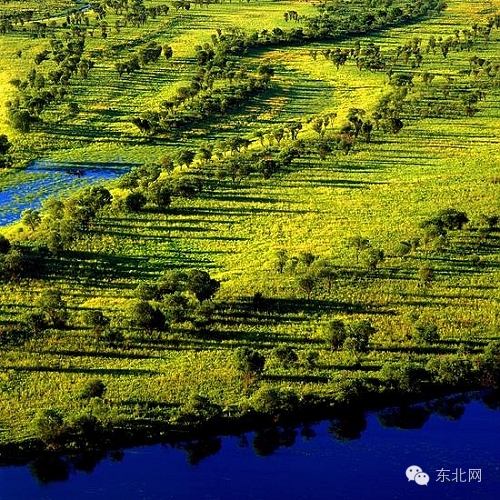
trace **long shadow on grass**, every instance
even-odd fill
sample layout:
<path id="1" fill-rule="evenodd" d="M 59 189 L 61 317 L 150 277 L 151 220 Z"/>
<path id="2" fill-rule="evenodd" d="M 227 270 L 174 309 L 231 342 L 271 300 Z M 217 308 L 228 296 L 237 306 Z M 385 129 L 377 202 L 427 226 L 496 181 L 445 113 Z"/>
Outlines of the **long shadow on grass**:
<path id="1" fill-rule="evenodd" d="M 50 350 L 46 351 L 43 351 L 43 355 L 67 356 L 74 357 L 92 357 L 99 358 L 122 359 L 161 359 L 161 357 L 150 354 L 127 353 L 123 352 L 97 351 L 88 351 L 66 350 Z"/>
<path id="2" fill-rule="evenodd" d="M 329 383 L 330 378 L 326 376 L 314 375 L 277 375 L 265 374 L 260 377 L 262 381 L 281 382 L 285 382 L 298 383 L 296 382 L 305 383 Z"/>
<path id="3" fill-rule="evenodd" d="M 4 370 L 11 370 L 19 372 L 27 371 L 28 372 L 46 372 L 69 373 L 83 373 L 95 375 L 151 375 L 160 374 L 161 372 L 145 369 L 117 369 L 97 368 L 75 367 L 67 367 L 69 368 L 46 366 L 11 366 L 5 365 L 1 368 Z"/>
<path id="4" fill-rule="evenodd" d="M 67 251 L 57 258 L 49 258 L 45 269 L 39 273 L 41 278 L 49 278 L 61 280 L 69 283 L 78 282 L 90 282 L 98 288 L 108 288 L 108 282 L 117 280 L 130 281 L 137 280 L 146 276 L 156 276 L 168 269 L 169 265 L 165 263 L 165 255 L 129 256 L 114 255 L 110 254 L 79 251 Z M 181 268 L 207 267 L 207 261 L 183 253 L 172 256 L 172 267 Z M 159 262 L 155 264 L 150 263 L 153 258 L 158 258 Z M 129 288 L 129 285 L 121 285 L 122 288 Z"/>
<path id="5" fill-rule="evenodd" d="M 262 298 L 256 303 L 252 297 L 242 297 L 239 301 L 225 302 L 217 309 L 217 322 L 224 324 L 256 323 L 261 324 L 269 323 L 298 322 L 310 321 L 308 315 L 322 313 L 377 314 L 394 314 L 390 311 L 383 311 L 358 302 L 345 302 L 322 299 L 305 299 Z"/>

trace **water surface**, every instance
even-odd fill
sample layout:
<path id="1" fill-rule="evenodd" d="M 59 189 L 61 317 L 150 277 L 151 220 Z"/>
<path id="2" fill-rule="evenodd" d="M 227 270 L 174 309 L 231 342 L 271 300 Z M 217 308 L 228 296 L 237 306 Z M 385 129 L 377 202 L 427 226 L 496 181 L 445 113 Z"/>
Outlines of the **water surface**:
<path id="1" fill-rule="evenodd" d="M 0 226 L 4 226 L 17 221 L 20 217 L 22 212 L 27 209 L 38 209 L 44 199 L 53 196 L 67 196 L 71 192 L 99 182 L 117 178 L 128 170 L 128 166 L 122 163 L 97 164 L 77 163 L 56 163 L 36 161 L 25 170 L 8 172 L 1 180 L 6 187 L 0 190 Z"/>
<path id="2" fill-rule="evenodd" d="M 393 409 L 378 413 L 352 415 L 346 420 L 327 421 L 304 427 L 271 429 L 235 437 L 214 437 L 178 445 L 159 445 L 135 448 L 109 454 L 104 457 L 64 457 L 56 461 L 39 460 L 25 467 L 0 467 L 0 496 L 1 500 L 48 499 L 60 500 L 73 499 L 184 499 L 262 500 L 287 499 L 444 499 L 498 499 L 500 494 L 500 410 L 488 408 L 479 398 L 469 401 L 455 398 L 444 403 L 421 405 L 406 409 Z M 406 468 L 415 464 L 429 475 L 429 484 L 420 486 L 405 477 Z M 480 470 L 481 480 L 469 478 L 469 470 Z M 441 469 L 450 481 L 438 481 Z M 461 481 L 453 482 L 454 474 Z"/>

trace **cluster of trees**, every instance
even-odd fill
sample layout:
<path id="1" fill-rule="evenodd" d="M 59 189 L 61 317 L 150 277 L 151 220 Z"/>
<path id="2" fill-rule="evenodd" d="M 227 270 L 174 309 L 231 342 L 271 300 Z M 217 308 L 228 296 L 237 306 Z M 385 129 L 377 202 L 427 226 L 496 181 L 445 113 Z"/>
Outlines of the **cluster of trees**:
<path id="1" fill-rule="evenodd" d="M 208 272 L 196 269 L 185 271 L 168 271 L 155 282 L 144 282 L 138 285 L 135 291 L 137 300 L 130 305 L 129 315 L 132 326 L 151 332 L 156 331 L 161 332 L 169 329 L 171 325 L 189 322 L 200 333 L 208 331 L 215 311 L 213 305 L 209 302 L 218 290 L 220 286 L 220 282 L 210 277 Z"/>
<path id="2" fill-rule="evenodd" d="M 453 208 L 450 208 L 439 211 L 436 215 L 421 222 L 420 226 L 423 231 L 423 242 L 427 244 L 431 242 L 436 250 L 441 250 L 445 248 L 447 244 L 447 237 L 448 231 L 458 230 L 462 230 L 465 224 L 469 223 L 469 219 L 466 213 Z"/>
<path id="3" fill-rule="evenodd" d="M 358 39 L 352 49 L 338 47 L 331 49 L 326 49 L 320 50 L 316 49 L 312 49 L 308 52 L 315 61 L 320 53 L 326 60 L 330 60 L 335 66 L 337 70 L 344 66 L 350 60 L 354 61 L 359 70 L 367 69 L 371 71 L 380 71 L 386 69 L 387 62 L 381 51 L 380 46 L 376 45 L 372 42 L 369 42 L 366 47 L 362 47 L 361 43 Z"/>
<path id="4" fill-rule="evenodd" d="M 100 210 L 111 203 L 112 195 L 106 188 L 99 186 L 92 186 L 65 200 L 49 198 L 42 205 L 42 211 L 27 209 L 22 213 L 21 222 L 33 232 L 37 232 L 41 240 L 52 254 L 56 255 L 70 247 L 72 243 L 91 228 L 92 223 Z"/>
<path id="5" fill-rule="evenodd" d="M 423 117 L 449 117 L 454 118 L 465 115 L 472 116 L 479 111 L 478 103 L 485 98 L 485 90 L 494 85 L 500 66 L 493 61 L 474 55 L 470 57 L 468 70 L 462 70 L 454 75 L 434 73 L 425 70 L 420 73 L 421 84 L 418 83 L 414 70 L 422 64 L 424 51 L 421 38 L 415 37 L 404 44 L 399 46 L 387 70 L 394 90 L 384 98 L 383 108 L 397 110 L 396 117 L 416 112 Z M 446 38 L 430 36 L 424 53 L 433 53 L 440 52 L 445 60 L 452 49 L 458 52 L 465 50 L 471 51 L 475 44 L 481 41 L 487 42 L 493 29 L 498 28 L 499 22 L 496 15 L 487 19 L 484 25 L 475 24 L 468 30 L 455 30 L 454 35 Z M 409 65 L 410 72 L 395 72 L 397 63 Z"/>
<path id="6" fill-rule="evenodd" d="M 162 47 L 156 42 L 152 41 L 138 51 L 138 54 L 130 56 L 127 60 L 116 62 L 115 67 L 120 77 L 125 73 L 129 74 L 139 70 L 150 62 L 157 62 L 162 53 L 167 60 L 171 59 L 173 55 L 173 49 L 167 44 Z"/>
<path id="7" fill-rule="evenodd" d="M 23 246 L 16 243 L 12 243 L 4 236 L 0 234 L 0 282 L 18 281 L 25 277 L 40 271 L 43 266 L 43 260 L 39 252 L 27 246 Z"/>
<path id="8" fill-rule="evenodd" d="M 148 110 L 131 121 L 144 133 L 172 132 L 198 121 L 224 113 L 240 105 L 251 97 L 268 89 L 274 72 L 273 68 L 267 64 L 262 64 L 255 74 L 250 73 L 249 69 L 230 56 L 230 52 L 225 45 L 216 43 L 212 45 L 207 43 L 202 46 L 196 46 L 197 70 L 191 81 L 190 85 L 178 88 L 175 97 L 161 102 L 159 111 Z M 214 86 L 217 80 L 227 80 L 228 86 Z M 171 51 L 169 47 L 163 50 L 167 58 Z"/>
<path id="9" fill-rule="evenodd" d="M 78 28 L 71 30 L 71 36 L 65 41 L 55 38 L 50 41 L 50 49 L 46 49 L 38 53 L 34 59 L 35 65 L 39 67 L 45 61 L 49 59 L 57 64 L 57 68 L 45 74 L 39 69 L 32 68 L 25 80 L 15 79 L 10 82 L 20 91 L 14 100 L 7 103 L 10 123 L 17 130 L 24 132 L 29 132 L 33 123 L 40 121 L 40 116 L 46 107 L 55 101 L 64 97 L 68 92 L 67 87 L 71 78 L 77 75 L 83 78 L 87 78 L 89 72 L 95 64 L 92 60 L 82 57 L 85 45 L 85 33 Z"/>
<path id="10" fill-rule="evenodd" d="M 32 9 L 13 10 L 3 12 L 5 11 L 0 12 L 0 34 L 5 34 L 15 30 L 15 26 L 19 26 L 23 27 L 26 22 L 31 22 L 36 12 Z M 11 2 L 8 0 L 3 0 L 3 4 L 7 4 Z"/>
<path id="11" fill-rule="evenodd" d="M 363 320 L 352 322 L 347 325 L 341 320 L 332 320 L 324 326 L 324 334 L 328 345 L 331 350 L 343 349 L 355 353 L 362 353 L 368 350 L 370 339 L 377 331 L 368 320 Z"/>
<path id="12" fill-rule="evenodd" d="M 116 15 L 123 16 L 122 23 L 125 27 L 129 23 L 135 27 L 139 27 L 145 24 L 149 18 L 156 18 L 161 15 L 167 15 L 171 9 L 167 4 L 163 4 L 147 7 L 144 4 L 144 0 L 100 0 L 99 2 L 90 2 L 90 7 L 97 15 L 98 20 L 102 20 L 106 18 L 108 8 L 113 9 Z"/>
<path id="13" fill-rule="evenodd" d="M 9 153 L 10 148 L 11 150 L 12 145 L 8 138 L 5 134 L 0 134 L 0 169 L 9 166 L 11 163 L 11 159 Z"/>
<path id="14" fill-rule="evenodd" d="M 166 210 L 170 205 L 173 198 L 177 197 L 191 199 L 200 194 L 203 190 L 204 180 L 202 176 L 192 172 L 171 172 L 175 162 L 169 158 L 164 158 L 163 165 L 149 164 L 134 168 L 120 179 L 119 186 L 130 191 L 125 197 L 118 201 L 120 209 L 131 212 L 138 212 L 148 203 L 162 211 Z M 177 161 L 179 165 L 190 165 L 196 153 L 188 149 L 179 151 Z"/>
<path id="15" fill-rule="evenodd" d="M 214 42 L 224 46 L 226 50 L 233 54 L 241 54 L 253 48 L 275 45 L 285 45 L 337 38 L 348 35 L 357 35 L 397 25 L 414 21 L 445 9 L 445 4 L 440 0 L 422 0 L 415 2 L 402 0 L 398 2 L 389 2 L 394 5 L 387 7 L 387 0 L 357 0 L 349 3 L 334 1 L 329 1 L 318 5 L 319 14 L 315 16 L 301 18 L 305 28 L 293 28 L 286 30 L 277 27 L 271 30 L 254 31 L 248 34 L 237 28 L 231 29 L 224 33 L 220 30 L 213 37 Z"/>
<path id="16" fill-rule="evenodd" d="M 305 294 L 308 300 L 320 287 L 330 293 L 332 287 L 336 282 L 353 274 L 353 269 L 342 268 L 327 259 L 318 257 L 310 252 L 304 252 L 298 255 L 290 255 L 286 250 L 280 250 L 276 253 L 275 268 L 278 273 L 291 273 L 295 275 L 296 284 L 299 290 Z M 469 221 L 466 213 L 454 208 L 440 210 L 435 216 L 427 219 L 420 223 L 421 234 L 406 241 L 398 242 L 388 253 L 390 257 L 402 258 L 406 257 L 420 247 L 426 248 L 431 251 L 443 252 L 450 244 L 448 232 L 462 230 Z M 371 244 L 369 239 L 360 235 L 349 238 L 346 242 L 347 247 L 354 250 L 354 261 L 356 265 L 361 264 L 366 271 L 371 272 L 375 271 L 388 256 L 384 250 Z M 478 245 L 482 244 L 492 232 L 496 230 L 500 220 L 499 216 L 483 214 L 480 218 L 479 225 L 475 230 L 478 238 Z M 439 339 L 439 335 L 432 325 L 416 326 L 413 338 L 418 342 L 431 342 Z M 417 278 L 422 285 L 429 285 L 435 278 L 435 272 L 431 266 L 425 264 L 418 269 Z M 269 306 L 270 302 L 256 295 L 255 309 L 259 310 Z"/>
<path id="17" fill-rule="evenodd" d="M 305 26 L 318 37 L 325 38 L 332 38 L 350 34 L 362 34 L 401 24 L 405 24 L 439 12 L 445 8 L 446 4 L 440 0 L 422 0 L 414 2 L 375 0 L 356 0 L 347 4 L 337 0 L 332 0 L 318 6 L 319 16 L 305 18 Z M 352 9 L 354 3 L 359 9 Z"/>

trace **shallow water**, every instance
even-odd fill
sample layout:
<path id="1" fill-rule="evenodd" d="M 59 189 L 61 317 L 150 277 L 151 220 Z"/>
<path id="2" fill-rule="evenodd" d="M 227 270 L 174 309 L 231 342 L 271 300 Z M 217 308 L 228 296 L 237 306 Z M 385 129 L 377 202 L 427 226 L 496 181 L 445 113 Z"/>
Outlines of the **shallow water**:
<path id="1" fill-rule="evenodd" d="M 260 500 L 289 499 L 443 499 L 498 499 L 500 492 L 500 411 L 490 409 L 479 399 L 468 401 L 454 398 L 451 402 L 413 407 L 409 410 L 394 409 L 376 413 L 353 415 L 346 421 L 327 421 L 306 427 L 253 432 L 237 437 L 217 437 L 175 446 L 161 445 L 134 448 L 101 457 L 65 457 L 54 463 L 41 460 L 26 467 L 0 467 L 0 499 L 184 499 Z M 421 486 L 406 478 L 406 469 L 417 464 L 429 477 L 429 483 Z M 480 470 L 481 480 L 469 478 L 469 470 Z M 441 483 L 438 474 L 441 469 L 448 471 L 440 474 L 450 480 Z"/>
<path id="2" fill-rule="evenodd" d="M 38 209 L 44 199 L 51 196 L 66 195 L 74 191 L 98 182 L 117 178 L 127 171 L 128 167 L 121 163 L 101 165 L 75 164 L 56 164 L 48 162 L 37 161 L 31 164 L 27 169 L 20 172 L 16 171 L 8 174 L 12 179 L 5 178 L 1 180 L 8 181 L 11 186 L 6 189 L 0 190 L 0 226 L 4 226 L 17 221 L 23 211 L 29 208 Z M 16 176 L 23 180 L 16 183 Z M 78 170 L 81 175 L 77 175 Z"/>

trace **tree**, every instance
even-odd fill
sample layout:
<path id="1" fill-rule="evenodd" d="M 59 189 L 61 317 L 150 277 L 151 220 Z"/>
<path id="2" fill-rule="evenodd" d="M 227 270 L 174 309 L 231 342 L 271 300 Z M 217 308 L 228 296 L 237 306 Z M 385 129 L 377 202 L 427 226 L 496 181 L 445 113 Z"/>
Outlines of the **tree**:
<path id="1" fill-rule="evenodd" d="M 419 343 L 425 343 L 425 344 L 437 342 L 440 338 L 437 325 L 429 322 L 417 322 L 413 328 L 412 338 Z"/>
<path id="2" fill-rule="evenodd" d="M 46 318 L 48 323 L 53 325 L 56 328 L 61 328 L 65 326 L 68 318 L 67 305 L 65 301 L 63 300 L 61 291 L 57 289 L 49 289 L 42 293 L 37 302 L 38 307 L 40 311 Z"/>
<path id="3" fill-rule="evenodd" d="M 106 387 L 102 380 L 95 378 L 88 380 L 81 390 L 79 396 L 82 399 L 101 398 L 106 390 Z"/>
<path id="4" fill-rule="evenodd" d="M 188 149 L 184 149 L 180 150 L 177 156 L 178 163 L 181 165 L 185 165 L 189 167 L 193 161 L 195 159 L 196 155 L 195 151 Z"/>
<path id="5" fill-rule="evenodd" d="M 169 207 L 171 203 L 172 189 L 170 182 L 166 180 L 161 180 L 159 179 L 149 185 L 148 188 L 147 194 L 149 201 L 156 205 L 159 210 L 165 210 Z"/>
<path id="6" fill-rule="evenodd" d="M 95 215 L 98 211 L 102 209 L 106 206 L 111 204 L 112 200 L 112 196 L 109 190 L 101 186 L 91 186 L 82 193 L 79 198 L 80 203 L 89 207 Z"/>
<path id="7" fill-rule="evenodd" d="M 469 220 L 466 213 L 453 208 L 442 210 L 438 213 L 437 218 L 441 221 L 442 225 L 445 229 L 454 230 L 454 229 L 461 230 L 465 224 L 469 222 Z"/>
<path id="8" fill-rule="evenodd" d="M 371 336 L 377 331 L 368 320 L 361 320 L 349 324 L 347 332 L 347 336 L 342 347 L 345 349 L 356 353 L 361 352 L 367 352 L 368 347 Z"/>
<path id="9" fill-rule="evenodd" d="M 479 374 L 483 385 L 498 388 L 500 385 L 500 341 L 495 340 L 488 343 L 479 359 Z"/>
<path id="10" fill-rule="evenodd" d="M 151 333 L 154 331 L 161 331 L 165 330 L 166 326 L 165 316 L 163 314 L 159 309 L 153 306 L 147 301 L 140 300 L 133 302 L 129 309 L 129 317 L 132 325 Z"/>
<path id="11" fill-rule="evenodd" d="M 302 252 L 299 257 L 301 262 L 303 262 L 309 268 L 316 258 L 317 257 L 310 252 Z"/>
<path id="12" fill-rule="evenodd" d="M 354 248 L 356 253 L 356 263 L 360 262 L 359 261 L 359 256 L 362 251 L 365 250 L 370 247 L 370 241 L 366 238 L 363 237 L 359 235 L 352 237 L 347 240 L 347 246 L 350 248 Z"/>
<path id="13" fill-rule="evenodd" d="M 167 321 L 174 323 L 178 323 L 182 322 L 186 320 L 191 308 L 187 297 L 180 292 L 176 292 L 165 296 L 162 306 L 162 311 L 166 317 Z"/>
<path id="14" fill-rule="evenodd" d="M 86 326 L 90 327 L 96 340 L 99 340 L 103 331 L 110 323 L 110 319 L 104 315 L 101 310 L 89 310 L 83 312 L 83 320 Z"/>
<path id="15" fill-rule="evenodd" d="M 419 269 L 418 276 L 419 280 L 422 284 L 427 285 L 431 283 L 433 281 L 434 277 L 434 270 L 431 266 L 425 265 Z"/>
<path id="16" fill-rule="evenodd" d="M 163 275 L 159 280 L 157 285 L 158 295 L 159 299 L 165 295 L 183 291 L 186 290 L 186 285 L 187 277 L 186 273 L 181 271 L 175 270 L 169 270 L 163 274 Z"/>
<path id="17" fill-rule="evenodd" d="M 252 349 L 248 347 L 242 347 L 235 350 L 234 354 L 234 358 L 237 364 L 237 368 L 245 374 L 257 374 L 261 373 L 264 368 L 265 364 L 265 357 L 257 351 Z"/>
<path id="18" fill-rule="evenodd" d="M 475 381 L 475 375 L 474 368 L 471 361 L 456 354 L 449 355 L 431 358 L 427 364 L 427 368 L 433 375 L 438 383 L 457 387 L 460 386 L 469 385 Z"/>
<path id="19" fill-rule="evenodd" d="M 298 358 L 297 354 L 294 349 L 290 346 L 279 346 L 274 349 L 273 352 L 274 355 L 280 362 L 285 368 L 297 362 Z"/>
<path id="20" fill-rule="evenodd" d="M 491 215 L 481 214 L 480 219 L 480 223 L 485 226 L 490 230 L 494 230 L 498 225 L 500 221 L 500 217 L 497 215 Z"/>
<path id="21" fill-rule="evenodd" d="M 166 60 L 170 60 L 173 56 L 173 50 L 171 46 L 167 44 L 166 43 L 163 47 L 163 54 L 166 59 Z"/>
<path id="22" fill-rule="evenodd" d="M 429 380 L 429 375 L 425 369 L 417 364 L 406 361 L 400 362 L 388 362 L 384 363 L 380 372 L 381 378 L 387 382 L 391 388 L 401 391 L 412 393 L 418 393 L 421 389 L 423 383 Z"/>
<path id="23" fill-rule="evenodd" d="M 372 248 L 368 248 L 361 253 L 362 260 L 367 269 L 372 270 L 376 270 L 378 266 L 384 259 L 384 252 L 380 249 Z"/>
<path id="24" fill-rule="evenodd" d="M 32 232 L 33 231 L 34 231 L 41 221 L 40 213 L 38 211 L 31 209 L 27 209 L 22 212 L 21 217 L 21 222 L 25 225 L 29 226 Z"/>
<path id="25" fill-rule="evenodd" d="M 140 191 L 135 191 L 130 193 L 125 197 L 124 202 L 124 206 L 127 212 L 139 212 L 143 208 L 147 201 L 146 197 Z"/>
<path id="26" fill-rule="evenodd" d="M 220 282 L 211 278 L 208 272 L 200 270 L 191 270 L 186 273 L 186 289 L 192 292 L 200 302 L 211 299 L 220 287 Z"/>
<path id="27" fill-rule="evenodd" d="M 278 418 L 283 414 L 291 414 L 299 407 L 299 400 L 296 393 L 292 390 L 269 387 L 260 387 L 252 397 L 252 406 L 256 411 Z"/>
<path id="28" fill-rule="evenodd" d="M 9 120 L 12 127 L 20 132 L 25 133 L 29 132 L 33 123 L 35 119 L 28 110 L 14 110 L 9 113 Z"/>
<path id="29" fill-rule="evenodd" d="M 0 134 L 0 155 L 4 155 L 8 152 L 12 145 L 5 134 Z"/>
<path id="30" fill-rule="evenodd" d="M 4 168 L 10 164 L 10 159 L 7 154 L 12 145 L 9 141 L 6 135 L 2 134 L 0 136 L 0 168 Z"/>
<path id="31" fill-rule="evenodd" d="M 11 248 L 11 244 L 10 242 L 4 235 L 0 234 L 0 254 L 7 254 Z"/>
<path id="32" fill-rule="evenodd" d="M 308 300 L 310 300 L 313 291 L 317 283 L 316 276 L 310 272 L 298 278 L 298 285 L 301 290 L 306 294 Z"/>
<path id="33" fill-rule="evenodd" d="M 280 250 L 276 252 L 277 258 L 277 269 L 278 273 L 283 273 L 283 271 L 288 259 L 286 250 Z"/>
<path id="34" fill-rule="evenodd" d="M 17 248 L 13 248 L 3 257 L 3 265 L 0 259 L 0 277 L 2 273 L 6 279 L 15 280 L 20 279 L 24 270 L 26 266 L 25 257 L 21 250 Z"/>
<path id="35" fill-rule="evenodd" d="M 340 349 L 342 347 L 347 336 L 347 331 L 344 322 L 341 320 L 333 320 L 324 325 L 323 329 L 325 338 L 329 347 L 332 351 Z"/>
<path id="36" fill-rule="evenodd" d="M 394 255 L 402 258 L 409 254 L 412 250 L 412 247 L 410 242 L 404 241 L 400 241 L 402 242 L 397 243 L 394 248 Z"/>

